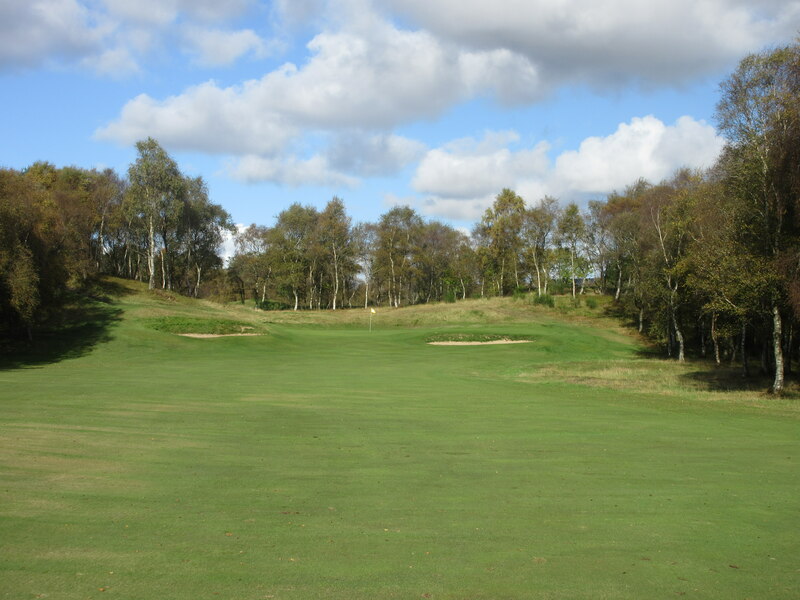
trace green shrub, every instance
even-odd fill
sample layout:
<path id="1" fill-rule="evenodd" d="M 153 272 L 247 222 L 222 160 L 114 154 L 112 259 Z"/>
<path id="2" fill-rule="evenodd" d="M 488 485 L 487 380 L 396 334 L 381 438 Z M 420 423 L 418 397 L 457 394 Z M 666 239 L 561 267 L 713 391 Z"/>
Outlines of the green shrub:
<path id="1" fill-rule="evenodd" d="M 592 297 L 587 297 L 586 300 L 586 305 L 588 308 L 593 310 L 597 308 L 598 304 L 598 302 L 596 298 Z"/>
<path id="2" fill-rule="evenodd" d="M 543 294 L 541 295 L 537 295 L 532 297 L 532 304 L 537 305 L 546 306 L 550 308 L 555 308 L 555 301 L 554 297 L 548 294 Z"/>
<path id="3" fill-rule="evenodd" d="M 258 302 L 257 305 L 259 309 L 267 311 L 272 310 L 286 310 L 290 308 L 289 304 L 282 302 L 268 299 L 262 302 Z"/>

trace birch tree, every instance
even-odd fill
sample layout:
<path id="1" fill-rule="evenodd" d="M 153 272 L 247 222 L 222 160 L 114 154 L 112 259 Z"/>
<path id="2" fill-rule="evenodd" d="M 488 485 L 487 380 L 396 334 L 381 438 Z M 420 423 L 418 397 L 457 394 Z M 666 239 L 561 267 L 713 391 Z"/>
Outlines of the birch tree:
<path id="1" fill-rule="evenodd" d="M 159 249 L 156 238 L 157 233 L 166 231 L 171 222 L 179 216 L 179 204 L 184 192 L 184 181 L 176 163 L 162 147 L 152 137 L 136 143 L 137 159 L 130 167 L 128 173 L 130 184 L 128 191 L 128 205 L 131 212 L 141 216 L 146 227 L 147 243 L 147 264 L 149 276 L 148 289 L 155 289 L 156 277 L 156 259 Z"/>
<path id="2" fill-rule="evenodd" d="M 770 287 L 768 300 L 772 321 L 772 347 L 774 359 L 774 375 L 772 391 L 780 395 L 784 388 L 783 317 L 787 291 L 784 278 L 778 276 L 781 262 L 788 256 L 797 256 L 796 225 L 789 217 L 797 210 L 798 154 L 797 150 L 800 113 L 797 106 L 800 95 L 800 46 L 795 45 L 750 55 L 741 61 L 737 69 L 721 86 L 722 94 L 716 113 L 719 130 L 727 138 L 728 150 L 727 178 L 738 195 L 746 201 L 750 217 L 756 226 L 746 237 L 748 251 L 769 261 L 776 277 Z"/>

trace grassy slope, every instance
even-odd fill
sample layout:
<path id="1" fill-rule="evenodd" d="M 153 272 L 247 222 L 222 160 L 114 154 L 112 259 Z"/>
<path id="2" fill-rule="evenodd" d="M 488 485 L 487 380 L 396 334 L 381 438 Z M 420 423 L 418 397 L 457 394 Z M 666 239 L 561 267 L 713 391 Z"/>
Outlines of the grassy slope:
<path id="1" fill-rule="evenodd" d="M 608 323 L 577 324 L 509 300 L 379 311 L 369 334 L 366 313 L 259 313 L 133 291 L 112 305 L 123 310 L 107 341 L 75 358 L 0 372 L 0 598 L 470 598 L 652 598 L 679 595 L 696 598 L 796 598 L 800 592 L 798 556 L 800 430 L 796 400 L 776 402 L 753 393 L 702 391 L 689 368 L 640 358 L 636 342 Z M 147 319 L 168 316 L 247 322 L 269 334 L 259 337 L 194 340 L 147 328 Z M 534 344 L 481 347 L 431 347 L 424 340 L 448 332 L 530 337 Z"/>

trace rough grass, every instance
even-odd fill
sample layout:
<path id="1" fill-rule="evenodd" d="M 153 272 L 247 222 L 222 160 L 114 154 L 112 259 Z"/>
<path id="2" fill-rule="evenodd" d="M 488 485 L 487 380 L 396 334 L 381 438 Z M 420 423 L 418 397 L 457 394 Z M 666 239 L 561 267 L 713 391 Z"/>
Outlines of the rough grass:
<path id="1" fill-rule="evenodd" d="M 700 367 L 642 359 L 640 344 L 611 323 L 587 315 L 574 319 L 518 301 L 492 300 L 379 312 L 370 333 L 365 312 L 279 314 L 219 306 L 150 293 L 134 285 L 108 301 L 119 316 L 97 324 L 106 332 L 91 349 L 75 354 L 30 357 L 0 371 L 0 598 L 341 599 L 404 598 L 464 599 L 535 598 L 795 598 L 799 596 L 800 418 L 793 397 L 779 401 L 698 376 Z M 269 329 L 269 336 L 195 340 L 151 329 L 146 320 L 165 317 L 239 321 Z M 526 336 L 530 344 L 441 348 L 424 344 L 433 335 Z"/>
<path id="2" fill-rule="evenodd" d="M 505 334 L 477 333 L 468 333 L 449 332 L 445 333 L 439 333 L 428 336 L 425 340 L 429 343 L 434 342 L 484 342 L 507 341 L 526 341 L 530 339 L 523 335 Z"/>
<path id="3" fill-rule="evenodd" d="M 255 332 L 256 327 L 247 322 L 222 319 L 165 316 L 142 320 L 146 325 L 158 331 L 179 334 L 191 333 L 224 335 L 228 334 L 249 333 Z"/>

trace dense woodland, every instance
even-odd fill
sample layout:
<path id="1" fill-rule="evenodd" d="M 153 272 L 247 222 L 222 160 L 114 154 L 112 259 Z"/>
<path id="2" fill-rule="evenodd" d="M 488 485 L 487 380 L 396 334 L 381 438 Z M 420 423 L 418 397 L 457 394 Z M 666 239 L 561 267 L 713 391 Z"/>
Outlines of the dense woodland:
<path id="1" fill-rule="evenodd" d="M 529 203 L 510 189 L 503 189 L 469 235 L 436 220 L 426 220 L 409 207 L 393 207 L 375 223 L 352 223 L 342 200 L 335 197 L 322 209 L 294 204 L 281 212 L 272 226 L 252 225 L 236 235 L 236 254 L 226 266 L 217 254 L 225 233 L 236 231 L 226 210 L 210 201 L 203 179 L 184 176 L 173 159 L 152 138 L 137 144 L 138 157 L 124 178 L 110 170 L 101 172 L 38 162 L 21 171 L 0 168 L 0 329 L 7 334 L 32 336 L 37 328 L 51 321 L 72 292 L 102 273 L 146 281 L 150 287 L 226 301 L 251 301 L 259 308 L 326 309 L 361 306 L 393 306 L 530 292 L 535 301 L 546 302 L 552 293 L 568 293 L 578 302 L 583 294 L 613 295 L 614 307 L 679 361 L 689 351 L 741 364 L 744 372 L 759 369 L 774 374 L 772 390 L 779 394 L 798 351 L 800 315 L 800 47 L 795 45 L 748 56 L 722 85 L 716 124 L 728 142 L 716 165 L 705 173 L 682 169 L 663 182 L 638 181 L 581 210 L 577 204 L 547 197 Z"/>

